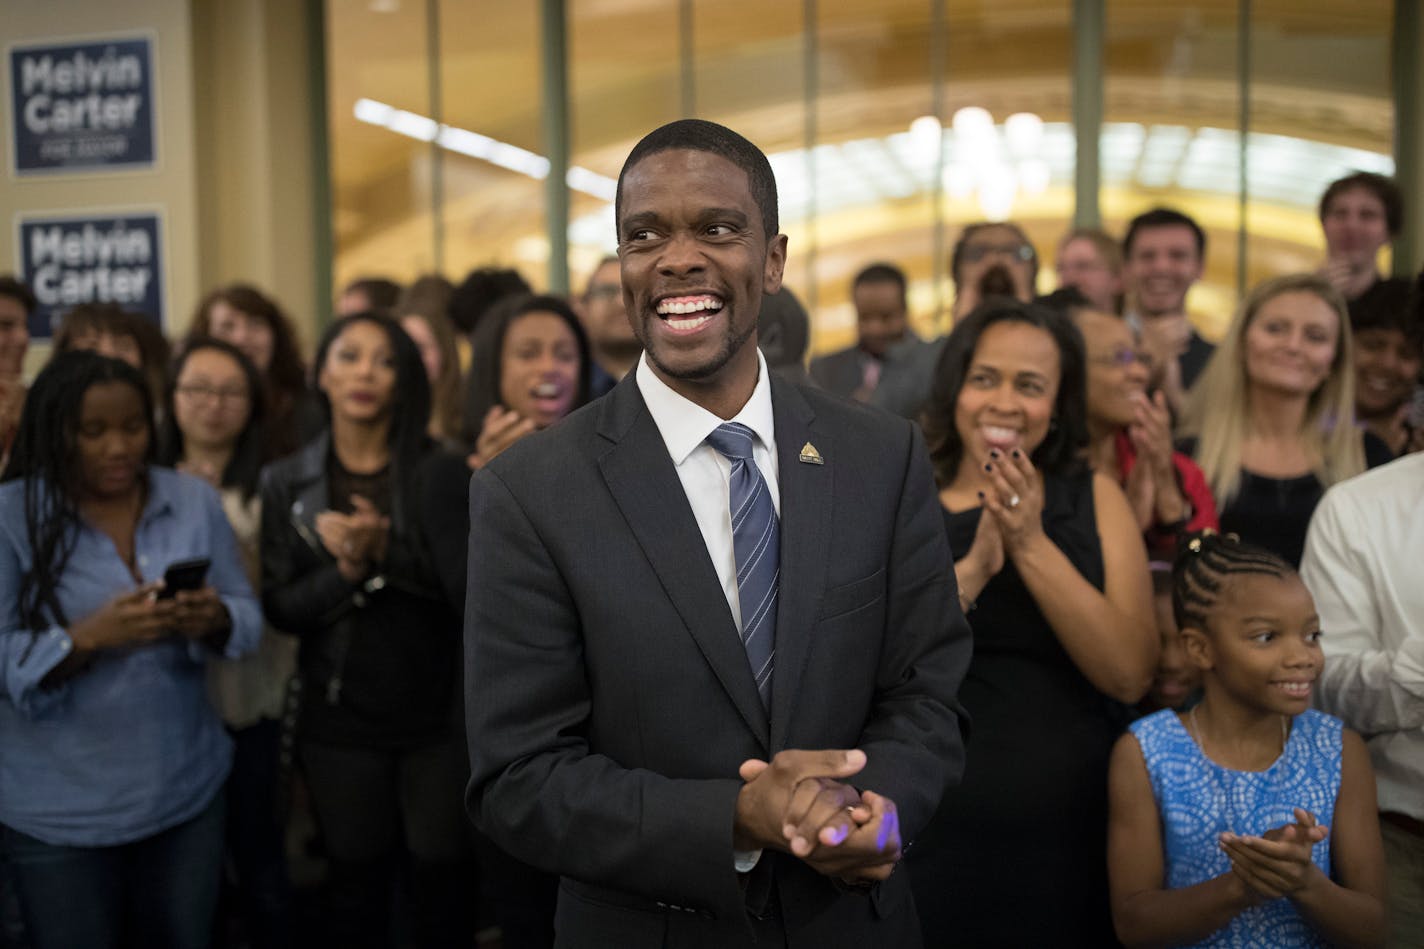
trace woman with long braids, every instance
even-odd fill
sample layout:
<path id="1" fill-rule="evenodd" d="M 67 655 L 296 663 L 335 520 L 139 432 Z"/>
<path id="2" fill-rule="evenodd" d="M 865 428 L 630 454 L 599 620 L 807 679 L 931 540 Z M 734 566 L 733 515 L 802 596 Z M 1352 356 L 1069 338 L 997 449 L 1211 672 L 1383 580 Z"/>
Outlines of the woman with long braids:
<path id="1" fill-rule="evenodd" d="M 223 789 L 232 758 L 232 745 L 208 699 L 205 668 L 211 655 L 236 656 L 255 648 L 261 628 L 260 610 L 244 574 L 234 539 L 214 490 L 197 479 L 149 464 L 154 433 L 148 387 L 139 372 L 121 361 L 79 351 L 53 359 L 32 386 L 0 493 L 0 850 L 35 948 L 87 946 L 207 946 L 222 861 Z M 205 580 L 197 590 L 163 590 L 167 567 L 198 558 L 209 561 Z"/>

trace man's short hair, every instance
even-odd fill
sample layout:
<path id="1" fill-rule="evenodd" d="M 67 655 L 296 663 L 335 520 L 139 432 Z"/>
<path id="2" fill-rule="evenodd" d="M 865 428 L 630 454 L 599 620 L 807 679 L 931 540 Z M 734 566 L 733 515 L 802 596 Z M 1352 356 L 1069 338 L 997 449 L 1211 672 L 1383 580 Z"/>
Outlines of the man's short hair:
<path id="1" fill-rule="evenodd" d="M 25 312 L 27 317 L 34 312 L 38 304 L 36 296 L 27 284 L 11 275 L 0 275 L 0 297 L 7 297 L 15 300 L 20 303 Z"/>
<path id="2" fill-rule="evenodd" d="M 1158 207 L 1143 213 L 1134 218 L 1129 225 L 1123 241 L 1123 258 L 1130 258 L 1134 242 L 1138 233 L 1143 230 L 1175 226 L 1186 227 L 1190 229 L 1195 239 L 1198 258 L 1204 260 L 1206 239 L 1204 231 L 1195 220 L 1183 213 L 1170 208 Z"/>
<path id="3" fill-rule="evenodd" d="M 1410 284 L 1400 280 L 1385 280 L 1378 283 L 1362 296 L 1347 303 L 1352 333 L 1357 334 L 1369 330 L 1398 330 L 1405 338 L 1409 347 L 1417 353 L 1424 350 L 1424 270 Z"/>
<path id="4" fill-rule="evenodd" d="M 1393 238 L 1398 237 L 1403 225 L 1404 205 L 1402 191 L 1393 178 L 1378 173 L 1359 171 L 1332 182 L 1322 195 L 1318 209 L 1318 217 L 1323 223 L 1331 203 L 1344 192 L 1358 188 L 1369 191 L 1383 206 L 1389 235 Z"/>
<path id="5" fill-rule="evenodd" d="M 1087 240 L 1092 244 L 1114 275 L 1120 275 L 1123 268 L 1123 247 L 1112 235 L 1099 228 L 1079 227 L 1068 232 L 1058 245 L 1059 254 L 1070 243 L 1076 240 Z"/>
<path id="6" fill-rule="evenodd" d="M 776 181 L 767 157 L 758 147 L 734 131 L 716 123 L 697 119 L 682 119 L 665 125 L 651 132 L 635 145 L 625 161 L 618 179 L 615 200 L 615 221 L 621 222 L 623 181 L 628 172 L 645 158 L 664 151 L 677 150 L 701 151 L 720 156 L 740 168 L 747 176 L 751 195 L 761 214 L 767 241 L 779 233 Z"/>
<path id="7" fill-rule="evenodd" d="M 852 293 L 864 284 L 881 283 L 892 283 L 898 287 L 902 300 L 906 299 L 908 283 L 905 273 L 898 267 L 888 262 L 878 262 L 867 266 L 858 272 L 852 281 Z"/>

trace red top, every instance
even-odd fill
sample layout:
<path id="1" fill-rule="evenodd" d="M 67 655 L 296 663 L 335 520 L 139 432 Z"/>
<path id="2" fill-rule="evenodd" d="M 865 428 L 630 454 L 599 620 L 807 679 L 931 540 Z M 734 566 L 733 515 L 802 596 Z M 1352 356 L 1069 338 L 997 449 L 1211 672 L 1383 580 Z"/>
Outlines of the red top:
<path id="1" fill-rule="evenodd" d="M 1150 557 L 1171 562 L 1175 557 L 1178 530 L 1188 533 L 1209 527 L 1218 529 L 1218 512 L 1209 486 L 1202 471 L 1189 456 L 1174 450 L 1172 455 L 1178 486 L 1190 509 L 1185 525 L 1161 525 L 1155 520 L 1144 532 Z M 1114 437 L 1120 484 L 1125 484 L 1137 461 L 1135 449 L 1127 433 L 1124 429 Z"/>

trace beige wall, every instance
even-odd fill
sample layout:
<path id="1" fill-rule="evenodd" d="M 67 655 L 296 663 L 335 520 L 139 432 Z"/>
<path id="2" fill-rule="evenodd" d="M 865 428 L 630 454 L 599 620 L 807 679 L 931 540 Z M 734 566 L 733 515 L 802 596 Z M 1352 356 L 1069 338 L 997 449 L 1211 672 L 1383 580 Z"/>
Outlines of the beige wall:
<path id="1" fill-rule="evenodd" d="M 16 269 L 15 215 L 22 212 L 76 212 L 93 208 L 135 206 L 162 209 L 165 319 L 170 336 L 183 332 L 201 295 L 217 284 L 241 279 L 255 283 L 279 298 L 307 340 L 313 335 L 319 298 L 327 289 L 317 287 L 313 217 L 312 104 L 306 59 L 305 3 L 276 0 L 146 0 L 142 3 L 50 0 L 43 3 L 5 3 L 0 22 L 0 45 L 144 31 L 155 36 L 158 160 L 153 170 L 107 174 L 75 173 L 14 180 L 6 167 L 0 193 L 0 273 Z M 26 363 L 31 375 L 47 356 L 47 346 L 35 345 Z M 3 105 L 9 135 L 9 101 Z"/>
<path id="2" fill-rule="evenodd" d="M 312 143 L 316 111 L 310 89 L 305 3 L 291 0 L 195 0 L 193 18 L 195 61 L 196 146 L 199 164 L 198 195 L 199 277 L 203 290 L 234 281 L 252 282 L 276 298 L 296 324 L 309 349 L 327 288 L 317 286 L 317 244 L 313 214 Z"/>

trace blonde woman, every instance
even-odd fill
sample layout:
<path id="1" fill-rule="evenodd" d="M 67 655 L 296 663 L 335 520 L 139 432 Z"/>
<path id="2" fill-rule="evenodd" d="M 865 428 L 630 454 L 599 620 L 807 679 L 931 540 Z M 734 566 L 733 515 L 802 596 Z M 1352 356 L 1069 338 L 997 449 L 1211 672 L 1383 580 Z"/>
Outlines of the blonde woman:
<path id="1" fill-rule="evenodd" d="M 1183 419 L 1184 451 L 1194 456 L 1216 497 L 1222 529 L 1278 554 L 1294 566 L 1299 563 L 1311 514 L 1326 488 L 1390 459 L 1386 445 L 1357 427 L 1354 420 L 1354 365 L 1345 300 L 1324 278 L 1304 273 L 1265 280 L 1248 295 L 1191 395 Z"/>

